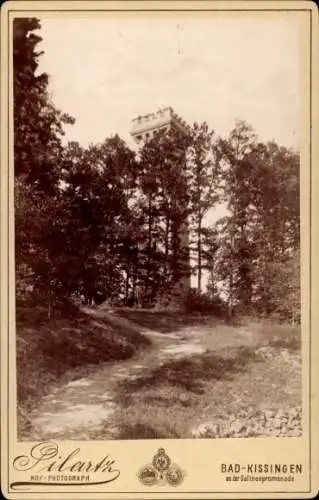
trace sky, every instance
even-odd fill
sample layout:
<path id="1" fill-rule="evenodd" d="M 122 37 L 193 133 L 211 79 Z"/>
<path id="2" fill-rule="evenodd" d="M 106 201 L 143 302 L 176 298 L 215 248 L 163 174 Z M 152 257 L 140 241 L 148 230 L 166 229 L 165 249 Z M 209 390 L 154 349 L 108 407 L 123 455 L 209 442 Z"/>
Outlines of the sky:
<path id="1" fill-rule="evenodd" d="M 137 116 L 155 111 L 161 107 L 170 106 L 189 123 L 205 121 L 220 135 L 227 135 L 233 127 L 236 119 L 243 119 L 253 126 L 261 140 L 274 140 L 286 146 L 298 148 L 298 84 L 299 72 L 298 25 L 296 19 L 236 18 L 184 18 L 175 14 L 175 18 L 161 19 L 151 17 L 144 19 L 123 18 L 85 19 L 41 19 L 42 48 L 44 52 L 40 59 L 39 71 L 46 71 L 50 76 L 49 90 L 57 107 L 73 116 L 76 124 L 67 128 L 66 140 L 78 140 L 84 147 L 91 143 L 102 142 L 105 138 L 117 133 L 132 146 L 129 133 L 132 119 Z"/>

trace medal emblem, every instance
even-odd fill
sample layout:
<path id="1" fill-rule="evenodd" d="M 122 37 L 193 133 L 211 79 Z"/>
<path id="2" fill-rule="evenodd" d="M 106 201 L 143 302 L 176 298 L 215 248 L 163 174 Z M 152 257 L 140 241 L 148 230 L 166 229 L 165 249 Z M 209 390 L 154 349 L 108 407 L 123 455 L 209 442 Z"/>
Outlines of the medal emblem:
<path id="1" fill-rule="evenodd" d="M 177 464 L 172 464 L 171 460 L 167 454 L 164 448 L 160 448 L 153 458 L 152 463 L 148 464 L 141 468 L 137 475 L 140 482 L 146 486 L 151 486 L 155 485 L 159 486 L 168 485 L 176 487 L 183 481 L 185 474 Z"/>
<path id="2" fill-rule="evenodd" d="M 147 486 L 151 486 L 155 484 L 157 481 L 157 474 L 155 470 L 152 466 L 153 465 L 147 465 L 141 469 L 138 474 L 138 477 L 141 483 Z"/>
<path id="3" fill-rule="evenodd" d="M 183 474 L 180 468 L 175 466 L 173 467 L 167 471 L 166 477 L 168 484 L 170 484 L 172 486 L 178 486 L 183 480 Z"/>
<path id="4" fill-rule="evenodd" d="M 170 459 L 163 448 L 160 448 L 157 453 L 153 458 L 153 462 L 152 462 L 155 469 L 160 472 L 164 472 L 166 470 L 170 467 L 171 461 Z"/>

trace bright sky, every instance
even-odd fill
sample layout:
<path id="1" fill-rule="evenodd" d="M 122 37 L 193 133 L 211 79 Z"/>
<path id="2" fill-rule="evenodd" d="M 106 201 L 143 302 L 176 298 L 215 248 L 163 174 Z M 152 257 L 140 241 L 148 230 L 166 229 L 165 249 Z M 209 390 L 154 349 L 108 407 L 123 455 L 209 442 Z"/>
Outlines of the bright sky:
<path id="1" fill-rule="evenodd" d="M 298 82 L 299 76 L 298 25 L 296 19 L 288 17 L 284 19 L 220 18 L 187 19 L 175 17 L 168 19 L 75 19 L 43 19 L 41 33 L 43 40 L 41 47 L 45 52 L 41 59 L 40 70 L 50 74 L 50 90 L 55 103 L 60 109 L 72 115 L 76 120 L 76 124 L 68 128 L 66 140 L 78 140 L 84 146 L 91 142 L 100 142 L 110 135 L 117 133 L 131 145 L 129 133 L 132 117 L 155 111 L 160 107 L 170 106 L 189 123 L 206 120 L 218 134 L 225 135 L 230 131 L 236 118 L 244 119 L 253 126 L 261 140 L 275 140 L 286 146 L 298 147 Z"/>

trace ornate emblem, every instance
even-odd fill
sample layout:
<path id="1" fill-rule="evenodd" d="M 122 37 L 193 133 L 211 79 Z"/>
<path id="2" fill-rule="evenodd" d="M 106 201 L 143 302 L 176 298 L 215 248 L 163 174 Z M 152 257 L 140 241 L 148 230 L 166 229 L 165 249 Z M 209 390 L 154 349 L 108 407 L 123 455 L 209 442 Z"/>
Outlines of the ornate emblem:
<path id="1" fill-rule="evenodd" d="M 148 464 L 141 468 L 137 475 L 139 480 L 143 485 L 148 486 L 158 485 L 159 486 L 165 485 L 167 484 L 171 486 L 178 486 L 183 480 L 186 474 L 180 468 L 177 464 L 172 464 L 171 460 L 166 453 L 164 448 L 160 448 L 153 458 L 152 463 Z"/>
<path id="2" fill-rule="evenodd" d="M 157 453 L 153 458 L 152 462 L 155 469 L 160 472 L 163 472 L 169 468 L 171 464 L 171 460 L 170 459 L 163 448 L 160 448 Z"/>
<path id="3" fill-rule="evenodd" d="M 141 483 L 145 485 L 150 486 L 154 485 L 157 481 L 158 480 L 156 471 L 154 469 L 151 465 L 147 465 L 140 470 L 138 474 L 138 477 Z"/>
<path id="4" fill-rule="evenodd" d="M 183 480 L 183 474 L 180 468 L 175 466 L 174 466 L 167 472 L 166 477 L 168 483 L 172 486 L 178 486 Z"/>

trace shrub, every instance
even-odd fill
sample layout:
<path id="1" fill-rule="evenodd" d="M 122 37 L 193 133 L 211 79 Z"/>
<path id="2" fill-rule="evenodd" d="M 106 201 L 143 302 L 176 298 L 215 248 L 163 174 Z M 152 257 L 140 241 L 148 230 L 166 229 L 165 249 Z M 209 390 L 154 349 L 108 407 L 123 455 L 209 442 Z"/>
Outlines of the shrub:
<path id="1" fill-rule="evenodd" d="M 225 305 L 221 299 L 217 296 L 211 296 L 210 294 L 202 292 L 192 287 L 188 292 L 185 298 L 184 303 L 185 311 L 188 313 L 200 313 L 209 315 L 224 316 L 226 313 L 226 309 Z"/>

